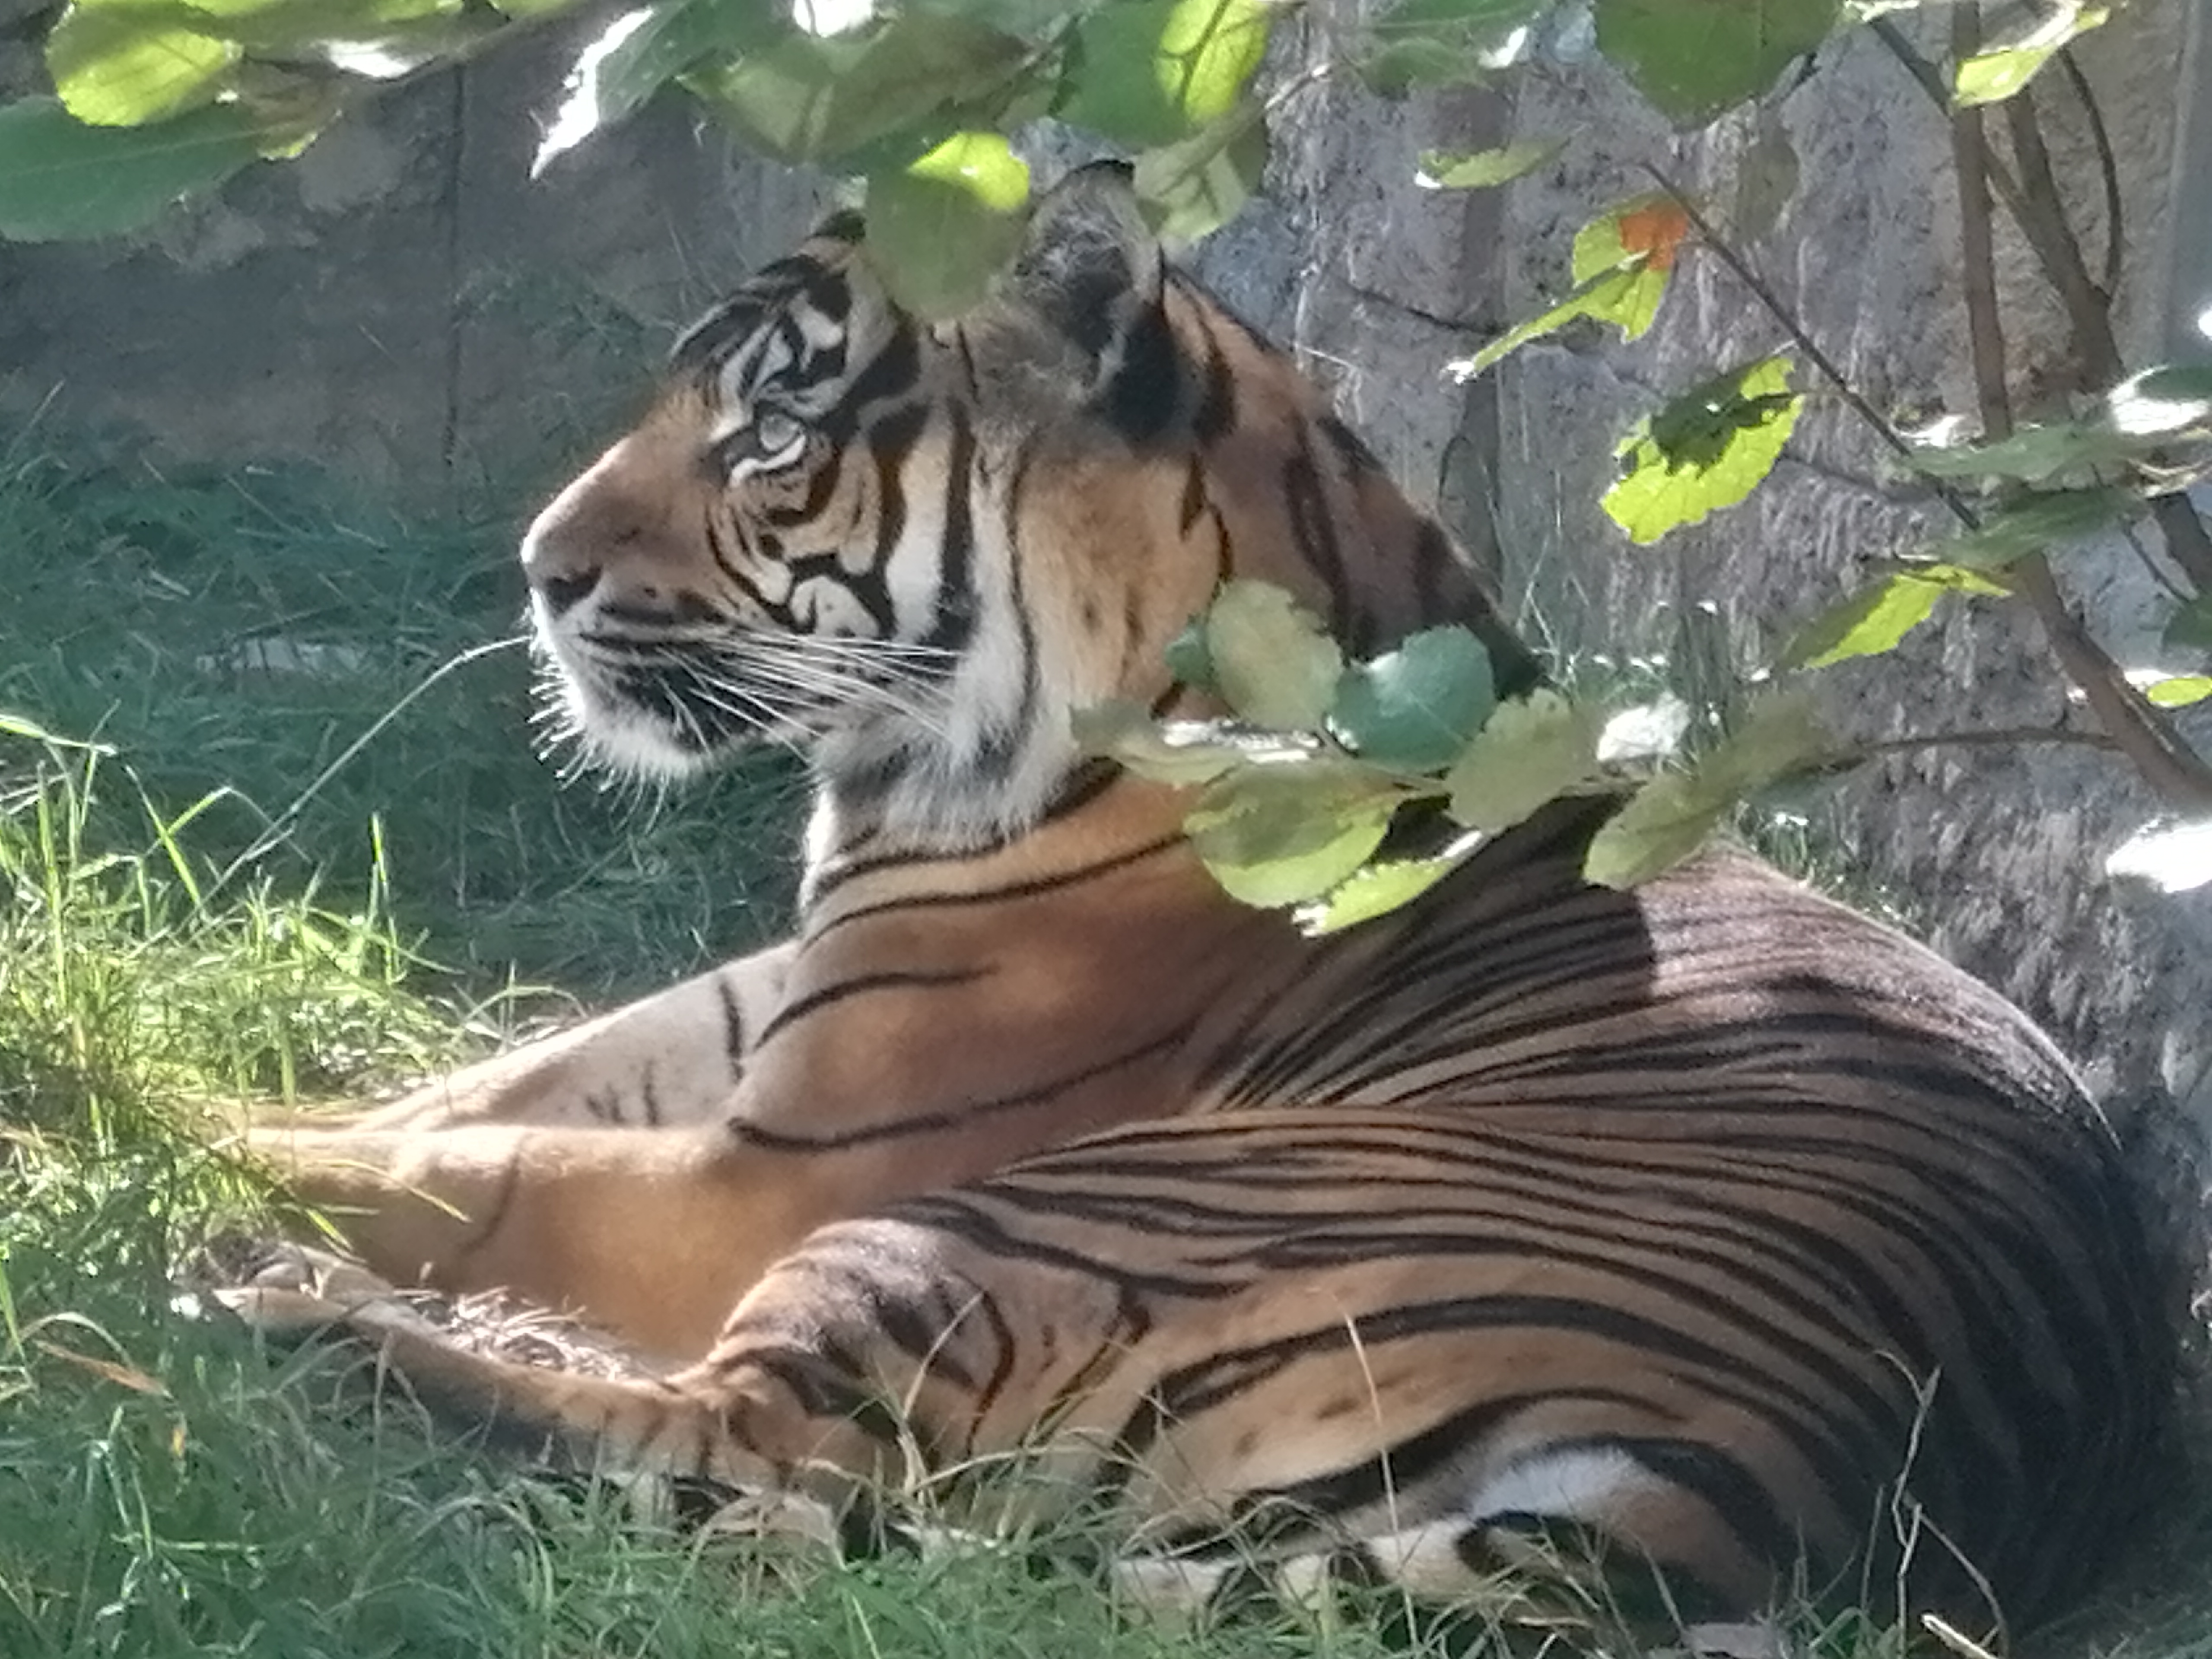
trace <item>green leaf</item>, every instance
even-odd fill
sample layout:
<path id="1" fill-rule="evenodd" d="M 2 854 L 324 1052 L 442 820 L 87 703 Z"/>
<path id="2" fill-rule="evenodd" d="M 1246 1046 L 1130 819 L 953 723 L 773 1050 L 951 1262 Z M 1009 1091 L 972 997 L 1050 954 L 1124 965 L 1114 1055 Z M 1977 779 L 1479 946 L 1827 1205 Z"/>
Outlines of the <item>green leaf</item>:
<path id="1" fill-rule="evenodd" d="M 875 174 L 869 179 L 866 246 L 874 269 L 896 301 L 926 319 L 961 315 L 985 298 L 992 280 L 1020 245 L 1030 184 L 1029 167 L 1013 155 L 1006 138 L 995 132 L 958 133 L 902 171 Z"/>
<path id="2" fill-rule="evenodd" d="M 1410 635 L 1395 650 L 1343 672 L 1327 714 L 1330 727 L 1344 743 L 1374 764 L 1407 771 L 1431 771 L 1449 764 L 1458 757 L 1497 706 L 1490 654 L 1477 637 L 1465 628 L 1447 625 Z"/>
<path id="3" fill-rule="evenodd" d="M 1730 810 L 1731 803 L 1705 790 L 1692 775 L 1668 774 L 1646 782 L 1593 836 L 1584 858 L 1583 876 L 1593 884 L 1620 890 L 1631 888 L 1664 872 L 1697 853 Z"/>
<path id="4" fill-rule="evenodd" d="M 2032 494 L 1985 515 L 1980 529 L 1922 548 L 1920 555 L 1934 562 L 1978 571 L 1994 570 L 2059 544 L 2085 537 L 2124 520 L 2136 507 L 2133 500 L 2118 490 L 2095 489 Z"/>
<path id="5" fill-rule="evenodd" d="M 2004 477 L 2039 483 L 2064 477 L 2095 483 L 2098 470 L 2121 463 L 2143 466 L 2161 490 L 2173 487 L 2162 475 L 2169 468 L 2178 446 L 2212 439 L 2212 370 L 2162 365 L 2142 372 L 2112 387 L 2094 406 L 2072 420 L 2024 425 L 2002 440 L 1978 444 L 1927 444 L 1916 447 L 1911 459 L 1917 469 L 1932 476 L 1974 478 Z"/>
<path id="6" fill-rule="evenodd" d="M 1255 580 L 1237 578 L 1224 584 L 1206 613 L 1206 644 L 1220 694 L 1236 713 L 1259 726 L 1286 731 L 1318 731 L 1331 707 L 1343 669 L 1342 653 L 1318 621 L 1281 588 Z"/>
<path id="7" fill-rule="evenodd" d="M 1404 907 L 1456 869 L 1480 848 L 1482 837 L 1471 836 L 1452 851 L 1432 858 L 1378 862 L 1364 866 L 1322 898 L 1297 908 L 1294 917 L 1301 932 L 1310 937 L 1337 932 Z"/>
<path id="8" fill-rule="evenodd" d="M 1819 668 L 1850 658 L 1887 653 L 1929 616 L 1936 602 L 1948 591 L 2001 596 L 2008 590 L 1978 573 L 1957 567 L 1920 566 L 1892 573 L 1824 611 L 1799 631 L 1782 653 L 1780 663 L 1785 667 Z"/>
<path id="9" fill-rule="evenodd" d="M 616 125 L 643 106 L 665 84 L 717 52 L 766 52 L 792 33 L 761 0 L 659 0 L 657 3 L 619 15 L 584 49 L 563 83 L 562 100 L 532 161 L 532 175 L 604 128 Z"/>
<path id="10" fill-rule="evenodd" d="M 1076 712 L 1073 718 L 1073 734 L 1083 754 L 1112 759 L 1131 772 L 1147 780 L 1178 787 L 1201 785 L 1239 767 L 1292 763 L 1310 757 L 1312 745 L 1287 743 L 1277 737 L 1240 730 L 1221 721 L 1158 721 L 1145 706 L 1126 699 L 1115 699 Z"/>
<path id="11" fill-rule="evenodd" d="M 1698 125 L 1771 87 L 1791 61 L 1814 51 L 1834 28 L 1841 9 L 1840 0 L 1595 0 L 1596 43 L 1601 52 L 1626 75 L 1662 113 L 1682 125 Z"/>
<path id="12" fill-rule="evenodd" d="M 1387 97 L 1398 97 L 1416 88 L 1481 82 L 1516 57 L 1530 27 L 1551 8 L 1554 0 L 1399 0 L 1372 20 L 1355 48 L 1355 66 L 1370 89 Z"/>
<path id="13" fill-rule="evenodd" d="M 1416 183 L 1423 188 L 1462 190 L 1490 187 L 1504 184 L 1546 165 L 1565 149 L 1566 140 L 1525 141 L 1488 150 L 1466 154 L 1425 151 L 1419 159 Z"/>
<path id="14" fill-rule="evenodd" d="M 1538 317 L 1522 323 L 1468 358 L 1447 364 L 1447 372 L 1462 381 L 1475 377 L 1518 348 L 1584 317 L 1613 324 L 1630 340 L 1639 337 L 1650 326 L 1668 286 L 1668 276 L 1691 224 L 1680 205 L 1663 195 L 1647 195 L 1615 204 L 1578 230 L 1573 245 L 1572 274 L 1577 287 L 1564 300 Z"/>
<path id="15" fill-rule="evenodd" d="M 1076 25 L 1066 76 L 1067 90 L 1054 110 L 1055 116 L 1133 148 L 1150 149 L 1174 143 L 1231 112 L 1265 52 L 1273 15 L 1261 0 L 1117 0 L 1086 11 Z"/>
<path id="16" fill-rule="evenodd" d="M 1663 775 L 1644 786 L 1593 837 L 1584 860 L 1584 878 L 1599 884 L 1624 890 L 1650 879 L 1693 854 L 1742 799 L 1794 772 L 1809 769 L 1828 755 L 1832 747 L 1813 715 L 1809 700 L 1793 693 L 1768 697 L 1753 705 L 1735 732 L 1708 754 L 1689 772 Z"/>
<path id="17" fill-rule="evenodd" d="M 238 46 L 205 29 L 208 19 L 171 0 L 77 0 L 55 24 L 46 42 L 46 64 L 63 105 L 78 119 L 96 125 L 131 126 L 150 123 L 213 102 L 226 87 L 229 72 L 243 56 Z"/>
<path id="18" fill-rule="evenodd" d="M 1818 616 L 1795 636 L 1781 655 L 1784 666 L 1819 668 L 1848 659 L 1885 653 L 1895 647 L 1911 630 L 1927 619 L 1946 589 L 1899 572 L 1849 597 Z"/>
<path id="19" fill-rule="evenodd" d="M 1367 862 L 1382 839 L 1401 793 L 1387 776 L 1355 762 L 1316 761 L 1238 769 L 1207 785 L 1184 823 L 1185 830 L 1199 856 L 1224 890 L 1242 902 L 1262 908 L 1285 908 L 1316 899 L 1331 891 Z"/>
<path id="20" fill-rule="evenodd" d="M 1186 243 L 1196 240 L 1231 220 L 1258 188 L 1268 151 L 1263 108 L 1256 100 L 1249 100 L 1182 142 L 1141 154 L 1135 162 L 1133 186 L 1148 226 L 1164 240 Z"/>
<path id="21" fill-rule="evenodd" d="M 1599 775 L 1595 752 L 1600 724 L 1593 711 L 1575 706 L 1556 690 L 1543 689 L 1501 704 L 1445 775 L 1453 820 L 1472 829 L 1497 834 L 1523 821 L 1550 801 L 1590 782 Z"/>
<path id="22" fill-rule="evenodd" d="M 1572 243 L 1571 270 L 1578 284 L 1615 270 L 1650 268 L 1661 273 L 1670 269 L 1692 227 L 1682 205 L 1662 193 L 1647 193 L 1614 204 L 1579 228 Z"/>
<path id="23" fill-rule="evenodd" d="M 1720 374 L 1683 394 L 1632 429 L 1617 452 L 1627 459 L 1627 471 L 1601 499 L 1604 510 L 1639 544 L 1649 544 L 1675 528 L 1700 521 L 1711 513 L 1743 501 L 1771 471 L 1796 423 L 1803 399 L 1789 390 L 1790 359 L 1775 356 Z"/>
<path id="24" fill-rule="evenodd" d="M 1030 70 L 1030 49 L 1019 40 L 959 17 L 926 12 L 902 12 L 863 31 L 823 39 L 798 32 L 726 63 L 696 65 L 679 78 L 745 140 L 778 160 L 827 166 L 868 161 L 870 149 L 902 138 L 917 142 L 933 121 L 941 123 L 949 112 L 994 97 L 1011 97 Z M 927 136 L 932 143 L 946 136 L 941 124 Z M 915 149 L 907 147 L 898 161 L 910 160 Z"/>
<path id="25" fill-rule="evenodd" d="M 2143 694 L 2148 702 L 2160 708 L 2175 708 L 2187 706 L 2212 696 L 2212 676 L 2173 676 L 2154 683 L 2145 688 Z"/>
<path id="26" fill-rule="evenodd" d="M 147 127 L 93 127 L 78 122 L 56 100 L 32 98 L 0 107 L 0 237 L 30 241 L 95 237 L 131 231 L 149 224 L 180 198 L 212 188 L 256 159 L 265 129 L 254 117 L 237 106 L 212 106 Z"/>
<path id="27" fill-rule="evenodd" d="M 1176 634 L 1163 652 L 1167 668 L 1178 682 L 1199 690 L 1218 690 L 1218 687 L 1206 641 L 1205 613 L 1201 612 Z"/>
<path id="28" fill-rule="evenodd" d="M 2007 100 L 2025 88 L 2056 52 L 2080 34 L 2104 24 L 2110 14 L 2105 7 L 2077 3 L 2063 3 L 2021 37 L 1967 58 L 1959 64 L 1954 75 L 1953 101 L 1958 106 L 1980 106 Z"/>

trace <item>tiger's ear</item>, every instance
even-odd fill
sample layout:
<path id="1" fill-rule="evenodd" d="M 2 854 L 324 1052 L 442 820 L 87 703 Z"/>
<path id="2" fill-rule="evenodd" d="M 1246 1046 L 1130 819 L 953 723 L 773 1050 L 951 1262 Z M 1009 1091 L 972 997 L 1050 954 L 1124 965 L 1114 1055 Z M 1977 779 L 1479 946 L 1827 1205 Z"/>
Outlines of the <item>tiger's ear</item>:
<path id="1" fill-rule="evenodd" d="M 1172 346 L 1162 307 L 1164 254 L 1157 240 L 1142 219 L 1126 163 L 1092 163 L 1067 174 L 1038 201 L 1002 291 L 1003 296 L 1077 349 L 1091 370 L 1091 391 L 1132 439 L 1152 435 L 1171 413 L 1173 390 Z"/>

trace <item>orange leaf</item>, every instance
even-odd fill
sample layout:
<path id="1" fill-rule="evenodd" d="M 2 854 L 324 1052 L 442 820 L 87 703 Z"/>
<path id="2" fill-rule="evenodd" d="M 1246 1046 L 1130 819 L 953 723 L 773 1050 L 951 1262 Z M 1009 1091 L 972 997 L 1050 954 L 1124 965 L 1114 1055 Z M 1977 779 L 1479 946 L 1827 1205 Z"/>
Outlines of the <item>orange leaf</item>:
<path id="1" fill-rule="evenodd" d="M 1671 269 L 1678 247 L 1690 230 L 1689 218 L 1679 204 L 1668 200 L 1657 200 L 1621 215 L 1618 222 L 1620 243 L 1626 252 L 1646 255 L 1646 269 L 1662 270 Z"/>

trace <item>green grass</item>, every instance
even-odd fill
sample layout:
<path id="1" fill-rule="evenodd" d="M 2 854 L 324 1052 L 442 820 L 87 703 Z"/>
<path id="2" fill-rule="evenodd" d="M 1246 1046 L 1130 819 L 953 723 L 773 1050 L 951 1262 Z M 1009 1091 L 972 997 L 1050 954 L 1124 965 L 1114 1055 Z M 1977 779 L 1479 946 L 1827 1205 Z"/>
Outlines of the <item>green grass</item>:
<path id="1" fill-rule="evenodd" d="M 633 992 L 756 944 L 783 923 L 799 781 L 774 755 L 723 776 L 669 812 L 653 800 L 567 786 L 530 744 L 530 665 L 519 645 L 471 656 L 499 640 L 519 640 L 523 590 L 514 553 L 520 526 L 492 514 L 417 522 L 301 471 L 158 472 L 142 459 L 65 463 L 29 433 L 0 451 L 0 707 L 60 732 L 112 744 L 159 811 L 203 803 L 194 844 L 218 871 L 246 854 L 241 871 L 296 887 L 317 874 L 368 869 L 373 825 L 382 824 L 394 921 L 432 957 L 481 986 L 514 971 L 592 997 Z M 100 810 L 130 808 L 131 790 L 108 790 Z"/>
<path id="2" fill-rule="evenodd" d="M 398 1394 L 371 1397 L 348 1355 L 269 1352 L 228 1320 L 175 1307 L 177 1267 L 224 1230 L 269 1231 L 286 1219 L 280 1194 L 209 1145 L 221 1106 L 242 1096 L 358 1095 L 475 1048 L 559 1003 L 507 987 L 541 980 L 589 999 L 659 981 L 769 932 L 781 918 L 793 782 L 772 769 L 736 776 L 659 814 L 557 782 L 525 741 L 527 671 L 518 651 L 463 659 L 515 627 L 511 526 L 407 520 L 312 477 L 270 472 L 164 478 L 127 461 L 70 465 L 19 444 L 0 464 L 0 1659 L 206 1656 L 789 1659 L 1353 1659 L 1447 1650 L 1386 1594 L 1320 1622 L 1279 1612 L 1197 1634 L 1133 1618 L 1075 1572 L 1040 1573 L 1017 1551 L 834 1566 L 814 1553 L 679 1535 L 598 1496 L 566 1493 L 441 1436 Z M 2037 1654 L 2212 1659 L 2212 1504 L 2176 1507 L 2105 1602 L 2035 1645 Z M 1816 1659 L 1875 1659 L 1902 1650 L 1897 1632 L 1849 1621 L 1804 1634 Z M 276 637 L 315 669 L 255 667 L 251 641 Z M 1562 1651 L 1625 1650 L 1571 1631 Z"/>

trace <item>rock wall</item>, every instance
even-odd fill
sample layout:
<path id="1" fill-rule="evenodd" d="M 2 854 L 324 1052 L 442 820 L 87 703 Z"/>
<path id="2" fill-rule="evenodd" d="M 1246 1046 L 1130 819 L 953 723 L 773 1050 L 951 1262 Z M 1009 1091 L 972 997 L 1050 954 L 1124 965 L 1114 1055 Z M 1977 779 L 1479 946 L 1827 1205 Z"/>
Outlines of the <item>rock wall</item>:
<path id="1" fill-rule="evenodd" d="M 410 490 L 490 474 L 534 487 L 601 433 L 671 328 L 736 271 L 789 242 L 819 205 L 815 181 L 737 157 L 678 106 L 659 107 L 529 184 L 526 159 L 569 43 L 560 40 L 414 88 L 288 168 L 264 168 L 131 246 L 0 249 L 0 406 L 53 399 L 56 422 L 130 421 L 176 452 L 227 460 L 270 450 L 304 453 Z M 1780 331 L 1717 261 L 1686 261 L 1656 330 L 1635 344 L 1576 333 L 1528 349 L 1497 374 L 1460 386 L 1440 370 L 1562 287 L 1572 231 L 1603 204 L 1650 187 L 1637 164 L 1655 159 L 1690 189 L 1725 191 L 1755 118 L 1687 138 L 1636 117 L 1634 98 L 1571 37 L 1511 94 L 1463 91 L 1383 106 L 1329 78 L 1285 94 L 1267 198 L 1196 254 L 1198 265 L 1247 315 L 1294 347 L 1415 494 L 1437 501 L 1559 644 L 1696 676 L 1747 662 L 1862 570 L 1936 531 L 1927 501 L 1893 475 L 1869 434 L 1830 402 L 1807 412 L 1771 489 L 1654 550 L 1633 549 L 1596 507 L 1621 428 L 1709 368 L 1776 348 Z M 1866 772 L 1826 817 L 1857 866 L 1957 957 L 2037 1011 L 2139 1122 L 2169 1091 L 2212 1126 L 2212 891 L 2164 896 L 2103 878 L 2104 853 L 2157 809 L 2124 768 L 2093 753 L 1929 750 Z M 1802 161 L 1802 186 L 1777 228 L 1746 250 L 1782 302 L 1880 407 L 1969 409 L 1947 138 L 1940 114 L 1863 33 L 1823 52 L 1814 74 L 1772 104 Z M 2192 323 L 2212 284 L 2212 41 L 2196 0 L 2140 0 L 2081 49 L 2114 132 L 2127 236 L 2119 319 L 2135 362 L 2205 348 Z M 2061 708 L 2033 626 L 1952 605 L 1895 659 L 1830 676 L 1837 720 L 1862 736 L 2050 722 Z M 1422 149 L 1479 149 L 1519 134 L 1603 132 L 1507 192 L 1426 192 L 1413 183 Z M 2154 578 L 2118 546 L 2068 558 L 2065 580 L 2124 661 L 2148 660 Z M 2059 320 L 2011 243 L 2000 259 L 2019 388 L 2029 400 L 2052 389 Z M 2092 178 L 2080 110 L 2053 80 L 2045 99 L 2063 176 Z M 1284 40 L 1273 73 L 1287 87 L 1326 49 L 1322 29 Z M 2072 204 L 2093 251 L 2110 229 L 2096 191 Z"/>
<path id="2" fill-rule="evenodd" d="M 270 453 L 307 457 L 416 498 L 492 479 L 534 492 L 617 418 L 674 331 L 738 271 L 784 247 L 817 213 L 823 183 L 794 170 L 740 162 L 729 144 L 672 99 L 529 180 L 530 157 L 580 31 L 573 27 L 396 92 L 327 133 L 294 164 L 248 169 L 210 202 L 174 210 L 149 234 L 94 245 L 0 246 L 0 410 L 41 407 L 57 434 L 108 425 L 153 434 L 165 453 L 222 463 Z M 38 85 L 35 54 L 26 41 L 0 52 L 0 94 Z"/>

